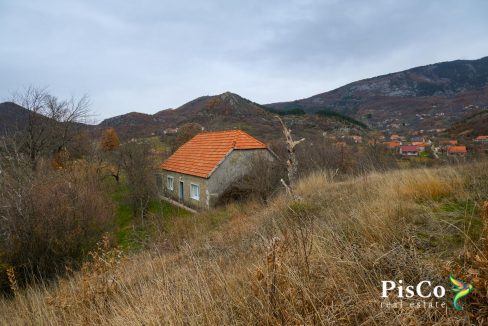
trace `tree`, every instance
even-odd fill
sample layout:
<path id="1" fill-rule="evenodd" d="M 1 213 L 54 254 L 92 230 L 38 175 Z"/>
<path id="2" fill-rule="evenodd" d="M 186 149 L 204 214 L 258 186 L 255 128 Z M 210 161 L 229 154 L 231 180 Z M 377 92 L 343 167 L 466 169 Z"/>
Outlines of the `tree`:
<path id="1" fill-rule="evenodd" d="M 27 155 L 32 169 L 36 169 L 41 158 L 47 156 L 52 156 L 57 153 L 64 150 L 70 141 L 80 132 L 81 124 L 88 117 L 89 111 L 89 100 L 87 96 L 84 96 L 79 99 L 72 98 L 68 100 L 60 100 L 56 97 L 48 93 L 46 89 L 30 86 L 22 92 L 13 95 L 12 102 L 16 103 L 29 111 L 26 127 L 19 131 L 17 135 L 16 140 L 19 150 Z"/>
<path id="2" fill-rule="evenodd" d="M 305 140 L 305 137 L 297 141 L 294 141 L 291 133 L 291 129 L 287 128 L 287 127 L 283 121 L 279 116 L 275 117 L 280 121 L 287 146 L 288 154 L 287 164 L 288 178 L 288 183 L 287 185 L 283 179 L 280 180 L 285 187 L 290 195 L 293 195 L 293 190 L 295 186 L 297 180 L 298 166 L 298 162 L 296 157 L 295 148 L 296 146 Z"/>
<path id="3" fill-rule="evenodd" d="M 100 145 L 102 150 L 106 152 L 112 151 L 119 147 L 120 143 L 118 136 L 114 128 L 108 128 L 103 131 L 101 140 Z"/>
<path id="4" fill-rule="evenodd" d="M 105 185 L 92 167 L 83 163 L 73 164 L 64 169 L 53 170 L 47 164 L 39 164 L 37 170 L 32 170 L 29 161 L 16 150 L 15 146 L 6 146 L 4 141 L 0 148 L 0 218 L 0 290 L 6 286 L 4 268 L 14 268 L 21 285 L 38 277 L 52 277 L 64 270 L 66 266 L 76 267 L 88 250 L 93 249 L 104 232 L 111 229 L 113 218 L 113 207 L 106 195 Z"/>
<path id="5" fill-rule="evenodd" d="M 129 193 L 128 198 L 133 211 L 134 217 L 139 216 L 142 223 L 143 221 L 151 200 L 155 197 L 156 191 L 156 187 L 154 177 L 154 163 L 150 154 L 151 147 L 149 143 L 132 141 L 120 147 L 120 164 L 126 173 Z"/>

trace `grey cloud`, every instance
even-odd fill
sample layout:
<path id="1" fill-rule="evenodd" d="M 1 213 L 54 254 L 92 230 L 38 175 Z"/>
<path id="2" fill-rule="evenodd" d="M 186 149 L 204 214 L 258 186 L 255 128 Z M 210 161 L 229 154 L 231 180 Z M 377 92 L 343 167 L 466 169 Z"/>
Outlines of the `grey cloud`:
<path id="1" fill-rule="evenodd" d="M 228 0 L 188 1 L 71 1 L 50 0 L 46 1 L 0 1 L 0 98 L 5 98 L 12 91 L 30 84 L 49 86 L 54 93 L 66 95 L 89 93 L 94 109 L 103 118 L 130 111 L 153 112 L 169 107 L 176 107 L 200 95 L 214 94 L 230 90 L 261 103 L 289 100 L 310 96 L 355 80 L 404 69 L 418 65 L 461 58 L 473 59 L 488 55 L 488 43 L 485 36 L 488 24 L 484 16 L 488 8 L 488 3 L 482 0 L 464 1 L 410 1 L 378 0 L 368 1 L 268 0 L 232 1 Z"/>

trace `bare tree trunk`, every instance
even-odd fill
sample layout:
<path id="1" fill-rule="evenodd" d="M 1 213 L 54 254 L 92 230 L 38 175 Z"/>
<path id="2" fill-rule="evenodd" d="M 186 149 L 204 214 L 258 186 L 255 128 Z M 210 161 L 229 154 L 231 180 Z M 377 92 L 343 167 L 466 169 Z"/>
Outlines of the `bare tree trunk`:
<path id="1" fill-rule="evenodd" d="M 294 141 L 291 134 L 291 129 L 287 128 L 287 127 L 283 121 L 279 116 L 275 116 L 280 122 L 282 126 L 283 132 L 287 146 L 288 156 L 287 164 L 288 178 L 288 184 L 283 180 L 281 180 L 282 184 L 284 185 L 286 189 L 288 194 L 293 196 L 293 190 L 296 184 L 297 180 L 298 166 L 298 162 L 296 158 L 295 148 L 297 145 L 305 140 L 305 137 L 297 141 Z"/>

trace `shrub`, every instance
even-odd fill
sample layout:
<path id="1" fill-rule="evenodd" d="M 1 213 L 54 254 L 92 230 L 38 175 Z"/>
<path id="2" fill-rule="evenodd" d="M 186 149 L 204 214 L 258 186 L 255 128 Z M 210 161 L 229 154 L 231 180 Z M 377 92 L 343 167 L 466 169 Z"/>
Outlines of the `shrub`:
<path id="1" fill-rule="evenodd" d="M 103 232 L 110 228 L 112 217 L 112 207 L 105 197 L 98 177 L 94 171 L 86 166 L 77 165 L 69 168 L 53 171 L 47 166 L 43 166 L 35 173 L 17 170 L 4 171 L 4 175 L 0 199 L 0 214 L 3 218 L 0 228 L 0 263 L 0 287 L 6 288 L 5 274 L 1 269 L 13 268 L 18 281 L 22 285 L 36 277 L 52 277 L 69 265 L 76 267 L 86 252 L 93 248 Z"/>

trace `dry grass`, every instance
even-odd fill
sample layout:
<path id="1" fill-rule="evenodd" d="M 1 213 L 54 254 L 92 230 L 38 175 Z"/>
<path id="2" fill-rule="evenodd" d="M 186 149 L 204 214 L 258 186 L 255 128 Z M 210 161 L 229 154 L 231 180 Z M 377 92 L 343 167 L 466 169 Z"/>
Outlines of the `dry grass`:
<path id="1" fill-rule="evenodd" d="M 340 182 L 335 182 L 333 174 L 317 173 L 301 181 L 297 190 L 302 200 L 293 202 L 283 196 L 277 198 L 266 207 L 253 203 L 229 206 L 225 211 L 211 212 L 175 223 L 170 234 L 164 233 L 151 250 L 125 258 L 102 247 L 91 262 L 80 271 L 54 285 L 44 285 L 16 291 L 15 298 L 0 300 L 0 324 L 25 324 L 78 325 L 90 323 L 116 325 L 189 324 L 237 324 L 241 325 L 308 324 L 381 325 L 390 324 L 469 324 L 473 307 L 486 309 L 483 301 L 466 304 L 465 311 L 405 308 L 401 310 L 380 308 L 380 280 L 401 279 L 413 284 L 426 279 L 448 286 L 446 277 L 450 271 L 444 267 L 462 263 L 458 255 L 469 252 L 484 254 L 472 244 L 482 244 L 482 240 L 464 238 L 469 226 L 465 221 L 448 222 L 441 209 L 446 203 L 471 200 L 479 208 L 488 190 L 485 182 L 478 179 L 487 177 L 487 164 L 469 167 L 397 171 L 384 174 L 375 173 Z M 456 247 L 449 247 L 449 257 L 441 256 L 443 237 L 462 234 L 464 240 Z M 475 215 L 466 212 L 468 220 L 479 217 L 478 210 Z M 216 213 L 220 222 L 211 225 Z"/>

